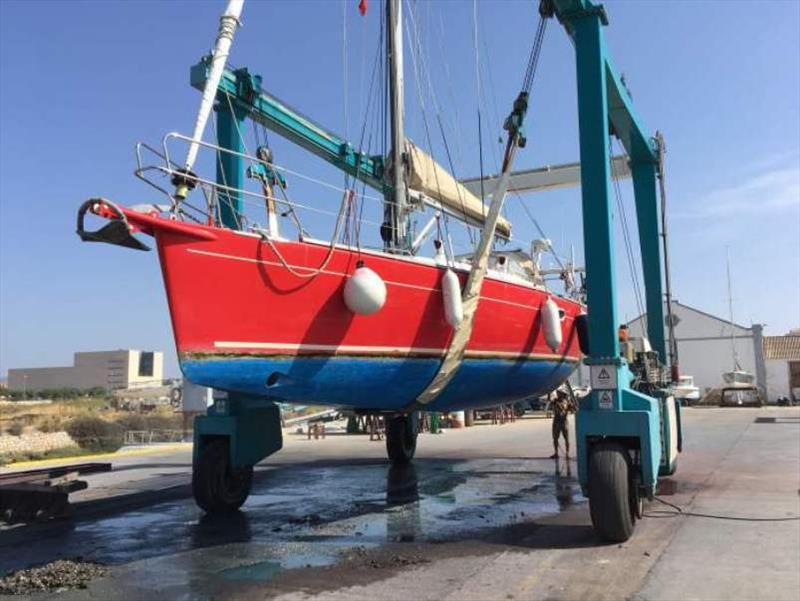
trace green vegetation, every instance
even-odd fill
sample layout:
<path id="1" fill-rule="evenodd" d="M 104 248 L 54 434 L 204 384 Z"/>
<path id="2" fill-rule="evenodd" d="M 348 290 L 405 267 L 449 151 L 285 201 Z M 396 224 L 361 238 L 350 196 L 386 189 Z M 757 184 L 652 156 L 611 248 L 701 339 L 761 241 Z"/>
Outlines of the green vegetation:
<path id="1" fill-rule="evenodd" d="M 116 410 L 106 398 L 83 396 L 34 405 L 11 402 L 0 404 L 0 436 L 12 435 L 19 436 L 24 432 L 50 434 L 66 431 L 78 445 L 47 451 L 32 450 L 40 448 L 35 438 L 20 451 L 0 453 L 0 465 L 20 461 L 79 456 L 99 452 L 114 452 L 123 445 L 126 431 L 182 431 L 184 418 L 167 406 L 159 407 L 145 414 Z M 177 438 L 173 433 L 138 436 L 145 441 L 171 441 Z"/>
<path id="2" fill-rule="evenodd" d="M 114 452 L 123 446 L 124 440 L 124 428 L 118 424 L 96 417 L 87 415 L 76 417 L 67 424 L 66 430 L 70 436 L 81 448 L 96 452 Z"/>
<path id="3" fill-rule="evenodd" d="M 108 394 L 105 388 L 99 387 L 95 387 L 87 390 L 82 390 L 75 388 L 63 388 L 20 391 L 21 390 L 7 391 L 4 393 L 10 400 L 24 400 L 43 399 L 58 400 L 88 398 L 96 398 L 105 399 Z"/>
<path id="4" fill-rule="evenodd" d="M 59 432 L 64 430 L 64 424 L 61 416 L 54 414 L 46 415 L 39 419 L 36 428 L 43 433 L 50 433 Z"/>
<path id="5" fill-rule="evenodd" d="M 89 449 L 83 449 L 77 446 L 71 446 L 40 452 L 35 452 L 31 451 L 23 452 L 6 453 L 0 454 L 0 466 L 23 461 L 33 461 L 47 459 L 69 458 L 92 454 L 94 452 Z"/>
<path id="6" fill-rule="evenodd" d="M 24 423 L 19 420 L 14 420 L 7 428 L 7 433 L 13 436 L 19 436 L 22 434 L 24 427 Z"/>
<path id="7" fill-rule="evenodd" d="M 182 418 L 180 414 L 172 413 L 158 413 L 146 414 L 128 413 L 118 417 L 113 421 L 126 431 L 165 430 L 173 430 L 182 428 Z"/>

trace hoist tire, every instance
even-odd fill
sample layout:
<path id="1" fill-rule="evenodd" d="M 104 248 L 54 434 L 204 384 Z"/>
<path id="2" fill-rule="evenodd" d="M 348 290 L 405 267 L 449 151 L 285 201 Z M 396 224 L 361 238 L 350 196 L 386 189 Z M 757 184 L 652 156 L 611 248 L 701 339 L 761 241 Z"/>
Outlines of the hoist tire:
<path id="1" fill-rule="evenodd" d="M 633 497 L 631 489 L 631 465 L 628 453 L 618 442 L 600 442 L 592 448 L 589 460 L 588 489 L 591 520 L 596 533 L 603 541 L 615 543 L 625 542 L 631 537 L 635 524 L 635 508 L 632 502 Z"/>
<path id="2" fill-rule="evenodd" d="M 229 438 L 215 438 L 206 442 L 193 464 L 192 477 L 192 491 L 197 505 L 207 513 L 214 514 L 228 513 L 238 510 L 243 504 L 249 495 L 252 483 L 253 466 L 233 467 L 230 462 Z"/>

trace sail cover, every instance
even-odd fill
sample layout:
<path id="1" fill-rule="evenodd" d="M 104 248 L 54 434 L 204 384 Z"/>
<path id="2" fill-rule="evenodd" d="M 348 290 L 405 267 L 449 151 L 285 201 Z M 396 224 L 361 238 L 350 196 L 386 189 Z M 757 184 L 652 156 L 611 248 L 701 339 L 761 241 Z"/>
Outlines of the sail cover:
<path id="1" fill-rule="evenodd" d="M 445 207 L 457 215 L 462 215 L 471 221 L 482 225 L 489 211 L 482 201 L 454 178 L 446 169 L 439 164 L 428 154 L 407 139 L 407 153 L 409 165 L 408 186 L 411 190 L 417 191 L 439 202 Z M 509 239 L 511 232 L 511 223 L 501 216 L 497 221 L 496 234 Z"/>

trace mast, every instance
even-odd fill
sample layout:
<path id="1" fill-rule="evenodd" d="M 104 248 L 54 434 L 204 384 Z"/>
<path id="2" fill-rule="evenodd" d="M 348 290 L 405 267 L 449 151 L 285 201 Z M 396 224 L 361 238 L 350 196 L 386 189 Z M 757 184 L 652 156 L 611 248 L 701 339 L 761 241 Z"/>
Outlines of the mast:
<path id="1" fill-rule="evenodd" d="M 733 313 L 732 290 L 730 264 L 729 248 L 726 246 L 726 262 L 727 284 L 729 311 L 731 339 L 733 363 L 733 369 L 738 371 L 740 368 L 738 357 L 735 345 L 735 341 L 734 318 Z"/>
<path id="2" fill-rule="evenodd" d="M 391 144 L 391 163 L 393 167 L 391 173 L 390 189 L 385 196 L 384 222 L 381 233 L 387 250 L 401 251 L 407 247 L 407 200 L 404 122 L 403 50 L 402 13 L 402 0 L 387 0 L 386 4 L 387 50 L 389 85 Z"/>

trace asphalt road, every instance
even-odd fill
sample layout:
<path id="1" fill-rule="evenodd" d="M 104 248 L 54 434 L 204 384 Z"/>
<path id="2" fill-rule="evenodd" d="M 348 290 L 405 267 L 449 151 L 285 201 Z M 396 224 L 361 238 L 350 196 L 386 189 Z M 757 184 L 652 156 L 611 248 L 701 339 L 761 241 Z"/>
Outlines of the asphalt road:
<path id="1" fill-rule="evenodd" d="M 800 599 L 800 521 L 733 520 L 676 515 L 673 509 L 656 502 L 646 505 L 647 518 L 638 523 L 634 538 L 624 545 L 600 545 L 593 535 L 586 503 L 574 478 L 575 464 L 550 460 L 549 420 L 527 419 L 500 426 L 480 426 L 439 435 L 421 435 L 414 467 L 398 470 L 386 466 L 383 444 L 363 437 L 334 436 L 314 441 L 289 436 L 285 449 L 259 467 L 252 495 L 241 513 L 226 519 L 205 518 L 187 496 L 190 450 L 182 448 L 119 459 L 113 473 L 94 476 L 73 523 L 0 531 L 0 573 L 77 555 L 111 565 L 108 575 L 92 582 L 87 589 L 37 595 L 33 598 L 84 599 L 363 599 L 788 599 Z M 762 409 L 692 409 L 685 411 L 685 447 L 676 475 L 662 487 L 662 498 L 695 513 L 741 518 L 786 518 L 800 515 L 800 410 L 766 408 Z"/>

